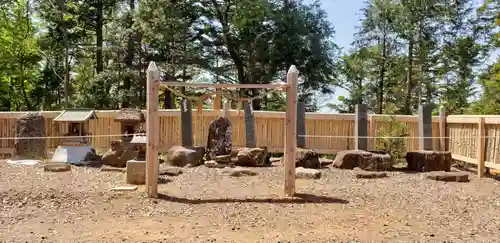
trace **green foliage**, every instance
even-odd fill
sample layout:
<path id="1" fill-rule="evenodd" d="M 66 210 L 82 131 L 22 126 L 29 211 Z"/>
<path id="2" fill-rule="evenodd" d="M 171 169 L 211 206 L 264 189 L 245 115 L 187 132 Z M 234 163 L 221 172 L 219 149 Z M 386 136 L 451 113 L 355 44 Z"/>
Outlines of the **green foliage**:
<path id="1" fill-rule="evenodd" d="M 464 0 L 452 1 L 436 0 L 414 1 L 400 0 L 396 1 L 386 0 L 370 0 L 362 10 L 361 26 L 355 36 L 354 48 L 339 63 L 340 74 L 337 79 L 336 85 L 348 91 L 349 95 L 342 100 L 340 105 L 329 105 L 341 112 L 352 112 L 356 103 L 366 103 L 374 113 L 397 114 L 413 114 L 421 103 L 445 103 L 449 114 L 462 114 L 469 111 L 471 98 L 478 92 L 472 81 L 479 74 L 477 67 L 482 64 L 492 47 L 490 39 L 495 36 L 491 23 L 498 7 L 495 1 L 486 2 L 477 15 L 472 1 Z"/>
<path id="2" fill-rule="evenodd" d="M 405 155 L 407 150 L 406 143 L 406 138 L 403 138 L 409 136 L 408 128 L 407 128 L 406 124 L 397 121 L 395 116 L 391 116 L 387 121 L 387 127 L 382 127 L 377 130 L 377 136 L 381 138 L 377 139 L 376 149 L 384 151 L 391 155 L 396 164 L 405 162 Z"/>
<path id="3" fill-rule="evenodd" d="M 500 2 L 488 0 L 477 10 L 472 0 L 424 0 L 420 1 L 398 0 L 369 0 L 361 11 L 362 18 L 351 49 L 341 54 L 333 40 L 334 34 L 333 24 L 327 21 L 327 14 L 317 1 L 307 5 L 304 1 L 250 0 L 231 1 L 227 0 L 126 0 L 54 0 L 22 1 L 3 1 L 0 11 L 0 110 L 60 110 L 64 105 L 65 96 L 69 96 L 69 106 L 102 109 L 115 109 L 123 107 L 145 107 L 146 68 L 150 61 L 155 61 L 164 80 L 185 82 L 246 83 L 271 83 L 277 80 L 284 81 L 289 67 L 294 64 L 299 71 L 299 101 L 306 103 L 307 111 L 316 111 L 320 94 L 331 94 L 334 88 L 344 88 L 349 94 L 339 97 L 340 104 L 326 104 L 340 112 L 353 112 L 356 104 L 367 104 L 371 112 L 391 114 L 412 114 L 421 103 L 446 104 L 448 114 L 461 114 L 470 112 L 494 114 L 499 112 L 498 88 L 498 61 L 483 70 L 479 69 L 491 51 L 499 46 Z M 281 94 L 272 94 L 254 102 L 254 109 L 284 110 L 286 98 Z M 240 90 L 239 97 L 262 96 L 266 90 Z M 174 105 L 180 99 L 162 94 L 158 98 Z M 209 91 L 184 89 L 187 95 L 201 95 Z M 477 90 L 472 80 L 477 80 L 482 90 Z M 470 99 L 478 94 L 480 98 L 476 102 Z"/>

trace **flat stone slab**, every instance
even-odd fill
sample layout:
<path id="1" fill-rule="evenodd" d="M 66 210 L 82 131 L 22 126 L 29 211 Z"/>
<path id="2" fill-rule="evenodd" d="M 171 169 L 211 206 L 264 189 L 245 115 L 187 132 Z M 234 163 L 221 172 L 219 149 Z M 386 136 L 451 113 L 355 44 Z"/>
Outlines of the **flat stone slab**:
<path id="1" fill-rule="evenodd" d="M 182 169 L 174 167 L 169 167 L 171 168 L 165 168 L 160 170 L 159 175 L 176 176 L 177 176 L 183 173 Z"/>
<path id="2" fill-rule="evenodd" d="M 361 179 L 369 179 L 382 178 L 387 177 L 387 173 L 386 172 L 368 171 L 362 170 L 358 168 L 355 168 L 355 174 L 356 178 Z"/>
<path id="3" fill-rule="evenodd" d="M 44 171 L 49 172 L 61 172 L 70 171 L 71 169 L 71 165 L 63 163 L 50 163 L 45 165 L 44 166 Z"/>
<path id="4" fill-rule="evenodd" d="M 100 171 L 105 172 L 126 172 L 126 169 L 124 168 L 120 168 L 108 166 L 102 166 L 100 170 Z"/>
<path id="5" fill-rule="evenodd" d="M 224 175 L 235 177 L 248 176 L 254 176 L 258 173 L 249 169 L 237 167 L 235 168 L 225 168 L 221 170 L 221 174 Z"/>
<path id="6" fill-rule="evenodd" d="M 133 191 L 137 190 L 138 187 L 134 185 L 135 186 L 123 186 L 111 188 L 110 191 Z"/>
<path id="7" fill-rule="evenodd" d="M 205 161 L 204 164 L 206 167 L 213 168 L 223 168 L 227 167 L 227 164 L 221 164 L 214 160 L 208 160 L 210 161 Z"/>
<path id="8" fill-rule="evenodd" d="M 318 179 L 321 177 L 321 173 L 320 171 L 315 169 L 310 169 L 301 167 L 297 167 L 296 170 L 295 175 L 296 179 Z"/>
<path id="9" fill-rule="evenodd" d="M 331 159 L 323 158 L 319 158 L 320 163 L 322 167 L 325 167 L 330 165 L 333 164 L 333 160 Z"/>
<path id="10" fill-rule="evenodd" d="M 453 182 L 468 182 L 469 180 L 469 174 L 464 172 L 447 172 L 441 171 L 443 172 L 434 172 L 430 173 L 426 176 L 428 180 L 429 179 L 438 181 Z"/>

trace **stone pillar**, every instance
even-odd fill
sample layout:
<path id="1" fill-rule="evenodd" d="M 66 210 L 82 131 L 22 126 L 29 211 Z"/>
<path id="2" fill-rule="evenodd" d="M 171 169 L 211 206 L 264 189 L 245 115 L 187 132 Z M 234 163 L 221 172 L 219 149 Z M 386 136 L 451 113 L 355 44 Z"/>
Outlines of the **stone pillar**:
<path id="1" fill-rule="evenodd" d="M 185 147 L 192 147 L 193 145 L 192 121 L 192 112 L 191 101 L 184 98 L 181 102 L 181 126 L 182 146 Z"/>
<path id="2" fill-rule="evenodd" d="M 367 150 L 368 148 L 368 127 L 367 106 L 364 104 L 357 104 L 355 107 L 355 149 L 358 150 Z"/>
<path id="3" fill-rule="evenodd" d="M 246 143 L 246 147 L 250 148 L 254 148 L 258 145 L 256 145 L 256 140 L 254 126 L 255 118 L 254 120 L 254 115 L 252 110 L 251 103 L 245 101 L 244 106 L 244 113 L 245 127 Z"/>
<path id="4" fill-rule="evenodd" d="M 306 146 L 306 139 L 302 136 L 306 135 L 305 118 L 305 104 L 302 102 L 298 102 L 297 105 L 297 147 L 300 148 L 305 148 Z"/>
<path id="5" fill-rule="evenodd" d="M 419 124 L 418 129 L 419 127 L 419 146 L 420 150 L 433 150 L 432 137 L 432 111 L 433 107 L 430 103 L 425 105 L 420 105 L 418 109 L 418 113 L 419 117 L 418 118 Z"/>

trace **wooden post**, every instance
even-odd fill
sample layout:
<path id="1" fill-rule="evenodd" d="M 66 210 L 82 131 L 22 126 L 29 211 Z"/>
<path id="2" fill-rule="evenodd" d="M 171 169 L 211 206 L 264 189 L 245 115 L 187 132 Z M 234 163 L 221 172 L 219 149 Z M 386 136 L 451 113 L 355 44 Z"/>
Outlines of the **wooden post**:
<path id="1" fill-rule="evenodd" d="M 244 106 L 244 114 L 246 142 L 246 147 L 250 148 L 254 148 L 257 146 L 256 143 L 255 132 L 254 125 L 255 121 L 254 116 L 251 105 L 251 103 L 245 101 Z"/>
<path id="2" fill-rule="evenodd" d="M 432 106 L 431 104 L 428 104 L 424 105 L 420 105 L 418 109 L 419 113 L 419 149 L 422 150 L 433 150 L 432 139 Z"/>
<path id="3" fill-rule="evenodd" d="M 156 62 L 150 62 L 147 71 L 147 102 L 146 135 L 147 139 L 146 162 L 146 188 L 147 196 L 153 198 L 157 198 L 157 187 L 159 168 L 158 158 L 159 132 L 158 98 L 159 72 L 155 63 Z"/>
<path id="4" fill-rule="evenodd" d="M 484 117 L 480 117 L 478 123 L 477 151 L 478 163 L 478 177 L 481 178 L 484 176 L 485 166 L 485 122 Z"/>
<path id="5" fill-rule="evenodd" d="M 230 101 L 231 100 L 227 100 L 225 103 L 224 101 L 223 108 L 222 116 L 226 118 L 229 118 Z"/>
<path id="6" fill-rule="evenodd" d="M 216 90 L 215 97 L 213 103 L 213 108 L 211 109 L 216 110 L 220 110 L 221 106 L 221 89 L 217 88 Z"/>
<path id="7" fill-rule="evenodd" d="M 363 104 L 357 104 L 355 107 L 355 149 L 358 150 L 367 150 L 368 148 L 368 126 L 367 109 L 367 105 Z"/>
<path id="8" fill-rule="evenodd" d="M 190 100 L 186 99 L 182 99 L 181 104 L 181 126 L 182 146 L 185 147 L 192 147 L 193 145 L 193 141 L 192 120 L 192 105 Z"/>
<path id="9" fill-rule="evenodd" d="M 446 140 L 447 142 L 446 135 L 446 113 L 444 105 L 439 108 L 439 119 L 440 143 L 439 141 L 441 151 L 446 151 Z"/>
<path id="10" fill-rule="evenodd" d="M 305 109 L 305 104 L 302 102 L 298 102 L 297 105 L 297 147 L 301 148 L 305 148 L 306 146 L 306 140 L 304 136 L 306 135 L 305 113 L 306 107 Z"/>
<path id="11" fill-rule="evenodd" d="M 296 145 L 297 141 L 296 137 L 297 125 L 297 89 L 298 71 L 294 65 L 292 65 L 289 70 L 287 74 L 287 83 L 289 86 L 287 89 L 287 101 L 285 123 L 285 138 L 284 142 L 285 146 L 284 156 L 285 172 L 285 185 L 284 190 L 286 195 L 291 196 L 295 195 L 295 183 L 296 149 Z"/>

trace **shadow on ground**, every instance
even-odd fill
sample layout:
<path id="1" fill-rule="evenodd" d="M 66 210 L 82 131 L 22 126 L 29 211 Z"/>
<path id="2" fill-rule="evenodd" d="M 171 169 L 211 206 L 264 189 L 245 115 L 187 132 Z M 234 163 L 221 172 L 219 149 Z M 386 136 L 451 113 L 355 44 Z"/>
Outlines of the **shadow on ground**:
<path id="1" fill-rule="evenodd" d="M 160 193 L 159 192 L 158 199 L 172 202 L 188 204 L 199 204 L 222 203 L 266 203 L 289 204 L 303 204 L 310 203 L 327 204 L 331 203 L 336 204 L 345 204 L 350 203 L 346 200 L 330 197 L 313 195 L 309 194 L 297 194 L 292 198 L 280 198 L 276 199 L 268 198 L 244 198 L 240 199 L 234 198 L 208 199 L 195 199 L 181 198 Z"/>

